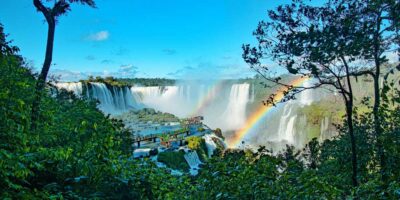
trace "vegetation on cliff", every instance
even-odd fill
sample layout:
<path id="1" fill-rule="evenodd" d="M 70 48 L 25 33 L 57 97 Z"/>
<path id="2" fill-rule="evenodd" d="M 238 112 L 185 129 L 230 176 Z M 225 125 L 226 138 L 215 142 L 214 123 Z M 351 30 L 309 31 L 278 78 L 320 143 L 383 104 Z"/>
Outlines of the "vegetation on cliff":
<path id="1" fill-rule="evenodd" d="M 123 120 L 126 123 L 148 122 L 150 121 L 154 123 L 162 123 L 175 122 L 179 122 L 180 120 L 179 118 L 172 114 L 168 113 L 164 113 L 151 108 L 142 108 L 144 109 L 136 110 L 132 110 L 128 112 L 122 114 L 115 117 L 117 119 Z"/>
<path id="2" fill-rule="evenodd" d="M 81 80 L 79 81 L 84 83 L 93 82 L 97 82 L 104 83 L 110 86 L 122 87 L 129 86 L 170 86 L 175 84 L 176 80 L 171 79 L 159 78 L 115 78 L 111 76 L 105 77 L 104 78 L 99 76 L 95 77 L 91 76 L 89 76 L 87 80 Z"/>

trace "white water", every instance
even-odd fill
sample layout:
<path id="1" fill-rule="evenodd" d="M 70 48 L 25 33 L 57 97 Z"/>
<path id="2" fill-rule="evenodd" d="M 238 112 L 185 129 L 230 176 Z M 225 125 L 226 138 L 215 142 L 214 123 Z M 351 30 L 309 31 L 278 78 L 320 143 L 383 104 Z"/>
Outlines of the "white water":
<path id="1" fill-rule="evenodd" d="M 248 146 L 267 145 L 274 149 L 279 150 L 285 146 L 285 144 L 293 145 L 297 147 L 302 147 L 307 139 L 307 134 L 306 130 L 307 122 L 307 116 L 302 115 L 298 116 L 298 110 L 303 107 L 312 104 L 312 102 L 316 101 L 315 92 L 311 90 L 306 90 L 296 96 L 296 99 L 278 105 L 270 110 L 268 115 L 258 125 L 258 127 L 253 128 L 251 132 L 243 139 L 245 142 L 244 147 Z M 311 83 L 307 82 L 302 86 L 309 87 Z"/>
<path id="2" fill-rule="evenodd" d="M 208 157 L 212 158 L 210 157 L 212 156 L 214 152 L 217 147 L 217 146 L 213 140 L 213 136 L 209 135 L 211 134 L 207 134 L 203 136 L 203 138 L 205 141 L 206 147 L 207 145 L 207 149 L 208 153 L 207 151 Z"/>
<path id="3" fill-rule="evenodd" d="M 246 107 L 249 100 L 249 84 L 244 83 L 246 84 L 236 84 L 232 85 L 232 87 L 228 101 L 228 103 L 227 107 L 221 117 L 222 121 L 226 120 L 227 124 L 231 129 L 232 130 L 236 130 L 242 127 L 244 124 L 246 120 Z"/>
<path id="4" fill-rule="evenodd" d="M 104 83 L 99 83 L 93 82 L 85 86 L 86 98 L 97 99 L 100 103 L 98 107 L 105 113 L 120 113 L 132 109 L 141 107 L 137 102 L 137 97 L 134 97 L 134 94 L 132 94 L 128 87 L 114 87 L 110 90 Z M 77 83 L 71 82 L 73 83 L 58 83 L 55 85 L 59 88 L 65 89 L 72 92 L 78 96 L 83 96 L 83 86 L 81 82 L 75 82 Z"/>
<path id="5" fill-rule="evenodd" d="M 148 87 L 108 87 L 102 83 L 90 83 L 84 86 L 79 82 L 77 83 L 57 83 L 56 86 L 72 92 L 78 96 L 82 96 L 84 89 L 86 98 L 96 99 L 100 102 L 99 107 L 103 112 L 111 114 L 118 114 L 132 109 L 136 109 L 146 107 L 153 108 L 160 111 L 171 113 L 179 117 L 183 118 L 201 115 L 205 117 L 204 123 L 213 128 L 220 128 L 223 130 L 234 130 L 239 128 L 246 122 L 246 110 L 248 102 L 254 97 L 249 97 L 250 85 L 246 83 L 240 84 L 226 84 L 221 90 L 216 90 L 213 84 L 189 84 L 172 86 Z"/>
<path id="6" fill-rule="evenodd" d="M 167 86 L 163 87 L 132 87 L 131 90 L 132 93 L 139 97 L 138 101 L 147 107 L 153 108 L 160 111 L 165 112 L 171 113 L 180 117 L 188 117 L 188 112 L 193 106 L 193 101 L 191 91 L 189 86 Z"/>
<path id="7" fill-rule="evenodd" d="M 65 90 L 73 92 L 76 96 L 80 96 L 82 93 L 82 83 L 80 82 L 73 82 L 69 83 L 58 83 L 55 85 L 59 88 L 65 89 Z"/>
<path id="8" fill-rule="evenodd" d="M 298 118 L 297 115 L 297 109 L 304 106 L 309 105 L 314 101 L 313 96 L 313 91 L 309 90 L 305 90 L 296 97 L 299 98 L 293 101 L 286 102 L 284 106 L 283 107 L 283 112 L 280 118 L 279 126 L 278 131 L 278 141 L 288 144 L 292 145 L 296 145 L 300 142 L 296 140 L 296 133 L 302 132 L 302 130 L 296 130 L 296 124 L 300 123 Z M 308 87 L 310 86 L 310 82 L 308 81 L 303 84 L 304 87 Z"/>
<path id="9" fill-rule="evenodd" d="M 279 139 L 277 140 L 286 142 L 289 144 L 293 144 L 294 142 L 295 122 L 297 115 L 292 112 L 294 106 L 292 102 L 288 102 L 284 107 L 283 112 L 283 114 L 280 119 L 278 133 Z"/>
<path id="10" fill-rule="evenodd" d="M 196 151 L 191 151 L 193 152 L 188 152 L 184 154 L 185 159 L 191 168 L 198 168 L 198 167 L 202 162 L 200 160 Z"/>
<path id="11" fill-rule="evenodd" d="M 300 93 L 300 100 L 299 98 L 301 105 L 305 106 L 303 105 L 310 105 L 314 100 L 313 95 L 313 91 L 311 89 L 307 89 L 309 90 L 306 90 Z M 306 81 L 303 85 L 304 87 L 308 87 L 312 86 L 312 85 L 311 81 Z"/>
<path id="12" fill-rule="evenodd" d="M 98 100 L 100 101 L 99 108 L 106 112 L 112 112 L 113 110 L 113 94 L 112 96 L 111 91 L 108 90 L 105 84 L 101 83 L 92 83 L 92 94 L 94 95 L 90 95 L 88 96 L 94 97 Z"/>
<path id="13" fill-rule="evenodd" d="M 218 91 L 211 85 L 202 84 L 200 85 L 183 85 L 159 87 L 132 87 L 131 92 L 139 97 L 138 101 L 145 106 L 164 112 L 168 112 L 183 118 L 201 115 L 205 117 L 205 123 L 212 128 L 220 128 L 223 130 L 234 130 L 243 125 L 246 119 L 246 110 L 249 99 L 249 84 L 246 83 L 242 84 L 234 84 L 223 89 L 223 91 Z"/>

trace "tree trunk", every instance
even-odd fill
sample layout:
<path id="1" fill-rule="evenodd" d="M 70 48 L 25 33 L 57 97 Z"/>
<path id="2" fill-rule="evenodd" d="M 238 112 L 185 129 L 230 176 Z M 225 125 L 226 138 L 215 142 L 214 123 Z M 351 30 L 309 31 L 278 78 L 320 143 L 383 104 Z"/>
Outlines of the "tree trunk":
<path id="1" fill-rule="evenodd" d="M 347 97 L 345 93 L 344 95 L 343 93 L 346 106 L 346 112 L 348 128 L 349 133 L 351 142 L 352 160 L 352 182 L 354 187 L 358 186 L 357 175 L 358 168 L 357 167 L 357 155 L 356 142 L 356 138 L 354 134 L 353 121 L 353 100 L 354 96 L 353 96 L 351 80 L 349 68 L 349 66 L 344 56 L 342 54 L 341 58 L 344 64 L 346 73 L 346 79 L 348 90 Z"/>
<path id="2" fill-rule="evenodd" d="M 35 97 L 32 104 L 31 123 L 31 130 L 34 131 L 36 130 L 37 126 L 38 119 L 40 114 L 40 103 L 42 94 L 45 87 L 47 77 L 52 61 L 53 49 L 55 30 L 55 23 L 54 19 L 50 20 L 47 20 L 48 24 L 48 33 L 46 49 L 45 60 L 40 74 L 36 83 Z"/>
<path id="3" fill-rule="evenodd" d="M 357 158 L 356 139 L 354 133 L 352 113 L 353 108 L 353 104 L 352 100 L 348 100 L 350 101 L 346 102 L 346 114 L 347 118 L 348 128 L 349 133 L 351 142 L 352 160 L 352 182 L 354 187 L 358 186 L 357 175 Z"/>
<path id="4" fill-rule="evenodd" d="M 379 113 L 380 99 L 380 95 L 379 78 L 380 70 L 378 65 L 376 68 L 376 73 L 374 77 L 374 105 L 373 109 L 374 121 L 374 129 L 376 140 L 378 158 L 380 163 L 381 168 L 380 170 L 382 181 L 385 183 L 387 179 L 386 172 L 386 165 L 385 154 L 383 148 L 383 144 L 381 130 Z"/>
<path id="5" fill-rule="evenodd" d="M 381 47 L 380 39 L 380 35 L 382 19 L 380 16 L 383 13 L 379 13 L 376 23 L 376 30 L 374 36 L 374 58 L 375 64 L 374 85 L 374 105 L 373 109 L 374 121 L 374 129 L 376 140 L 378 158 L 380 162 L 381 167 L 380 171 L 382 180 L 385 183 L 387 179 L 386 174 L 386 164 L 382 138 L 382 132 L 380 124 L 379 110 L 380 102 L 380 89 L 379 85 L 380 71 L 380 67 L 381 63 L 380 58 L 380 45 Z"/>

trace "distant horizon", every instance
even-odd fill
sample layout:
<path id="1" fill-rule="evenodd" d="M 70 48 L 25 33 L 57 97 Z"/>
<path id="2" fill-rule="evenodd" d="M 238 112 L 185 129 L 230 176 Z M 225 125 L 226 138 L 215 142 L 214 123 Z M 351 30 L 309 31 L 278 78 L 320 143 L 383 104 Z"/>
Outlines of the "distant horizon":
<path id="1" fill-rule="evenodd" d="M 153 80 L 157 79 L 164 80 L 183 81 L 188 82 L 192 82 L 203 81 L 201 82 L 208 81 L 206 82 L 215 81 L 227 81 L 240 80 L 253 79 L 257 79 L 253 76 L 254 77 L 233 78 L 228 78 L 210 79 L 190 79 L 172 78 L 154 77 L 136 77 L 128 78 L 130 77 L 123 78 L 119 77 L 108 76 L 104 77 L 100 77 L 104 79 L 108 77 L 111 77 L 117 80 L 131 80 L 138 79 Z M 56 79 L 56 82 L 66 83 L 71 82 L 87 81 L 89 77 L 85 79 L 69 80 Z M 94 77 L 92 78 L 97 78 L 95 77 Z"/>

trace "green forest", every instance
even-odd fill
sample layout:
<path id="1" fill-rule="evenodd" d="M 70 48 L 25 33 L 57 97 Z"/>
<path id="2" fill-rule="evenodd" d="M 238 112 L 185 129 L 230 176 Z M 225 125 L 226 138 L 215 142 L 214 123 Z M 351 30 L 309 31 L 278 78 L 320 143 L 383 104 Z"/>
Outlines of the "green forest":
<path id="1" fill-rule="evenodd" d="M 335 125 L 339 133 L 333 138 L 320 142 L 315 138 L 300 150 L 288 145 L 283 152 L 274 152 L 261 145 L 257 151 L 245 149 L 226 149 L 207 159 L 196 177 L 188 174 L 172 175 L 170 169 L 157 167 L 150 159 L 132 159 L 132 139 L 130 131 L 124 128 L 123 122 L 106 115 L 97 108 L 98 101 L 79 98 L 71 92 L 60 90 L 48 83 L 47 75 L 52 55 L 47 51 L 42 73 L 34 71 L 19 50 L 8 38 L 7 27 L 0 26 L 0 199 L 7 199 L 400 199 L 400 103 L 399 76 L 400 64 L 396 63 L 383 73 L 381 69 L 389 62 L 384 53 L 389 50 L 399 55 L 400 43 L 400 2 L 396 0 L 335 0 L 321 6 L 311 6 L 302 1 L 295 0 L 291 3 L 267 12 L 272 21 L 260 23 L 253 35 L 258 41 L 257 46 L 243 45 L 243 58 L 250 67 L 258 72 L 264 81 L 284 85 L 288 88 L 283 101 L 290 101 L 296 93 L 319 87 L 335 87 L 343 98 L 343 114 Z M 298 88 L 285 82 L 283 78 L 267 76 L 269 68 L 262 64 L 266 56 L 274 57 L 290 74 L 313 78 L 319 81 L 308 88 Z M 70 10 L 70 4 L 77 3 L 95 7 L 93 0 L 69 1 L 59 1 L 52 7 L 45 7 L 40 0 L 34 0 L 34 5 L 43 15 L 53 32 L 57 25 L 56 18 Z M 154 86 L 175 84 L 173 79 L 129 79 L 97 78 L 110 84 Z M 351 84 L 359 77 L 371 77 L 374 94 L 355 100 Z M 174 121 L 175 117 L 162 113 L 160 121 Z M 272 96 L 265 99 L 265 104 L 277 104 Z M 324 108 L 314 106 L 302 112 L 313 112 Z M 166 152 L 161 159 L 172 159 Z"/>

